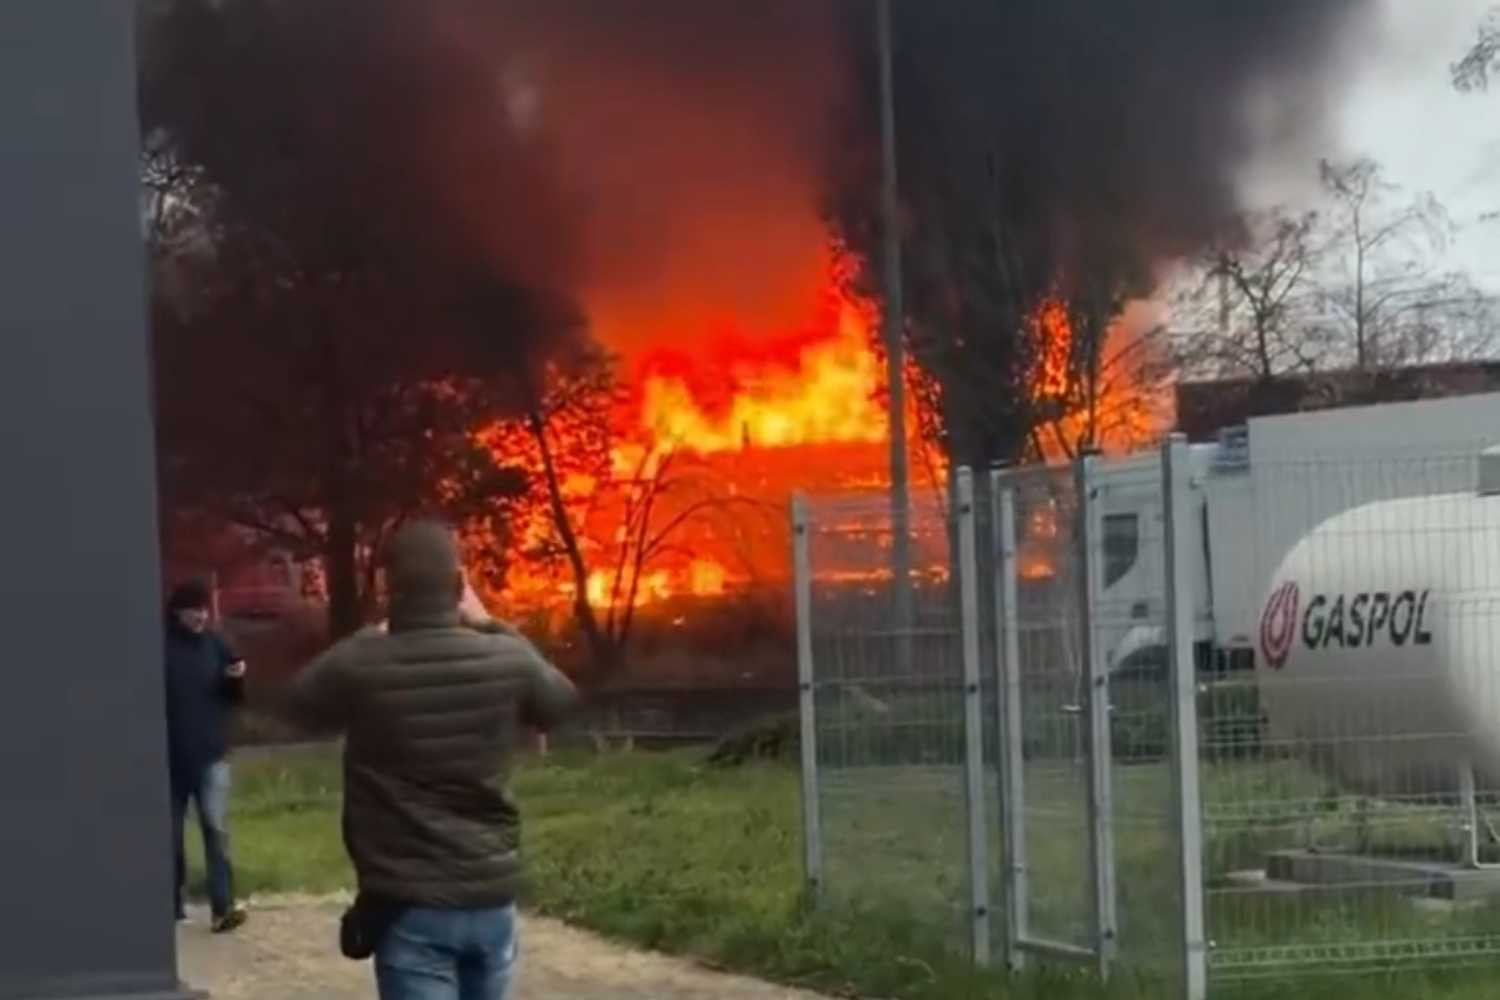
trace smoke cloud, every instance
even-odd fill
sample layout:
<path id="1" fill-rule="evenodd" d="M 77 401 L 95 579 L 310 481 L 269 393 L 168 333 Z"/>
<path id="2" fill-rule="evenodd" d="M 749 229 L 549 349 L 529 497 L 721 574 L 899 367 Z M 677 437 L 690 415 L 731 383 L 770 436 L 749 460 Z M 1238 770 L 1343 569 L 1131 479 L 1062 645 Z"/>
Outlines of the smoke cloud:
<path id="1" fill-rule="evenodd" d="M 896 4 L 898 130 L 912 188 L 939 189 L 965 167 L 934 161 L 931 145 L 950 143 L 943 156 L 986 159 L 984 169 L 1004 174 L 1016 216 L 1044 229 L 1064 265 L 1100 252 L 1131 253 L 1149 259 L 1186 253 L 1230 221 L 1239 209 L 1239 176 L 1253 154 L 1271 145 L 1289 157 L 1306 155 L 1315 140 L 1325 138 L 1344 66 L 1345 40 L 1373 0 L 1137 0 L 1103 3 L 1092 0 L 1022 0 L 1012 3 L 948 0 L 940 4 Z M 861 76 L 873 88 L 874 62 L 866 58 Z M 867 110 L 860 127 L 868 134 L 874 116 Z"/>
<path id="2" fill-rule="evenodd" d="M 596 335 L 613 348 L 633 352 L 736 323 L 750 334 L 797 321 L 818 288 L 826 230 L 818 213 L 830 123 L 847 74 L 833 5 L 791 0 L 747 4 L 673 0 L 385 0 L 358 3 L 371 36 L 371 59 L 345 69 L 372 98 L 367 149 L 393 141 L 414 164 L 424 160 L 448 217 L 505 271 L 561 286 L 582 298 Z"/>
<path id="3" fill-rule="evenodd" d="M 818 287 L 828 230 L 822 211 L 874 151 L 871 3 L 849 0 L 236 0 L 224 5 L 272 9 L 279 28 L 267 42 L 176 45 L 174 57 L 233 63 L 233 72 L 204 72 L 224 86 L 191 94 L 154 94 L 155 102 L 198 101 L 201 114 L 229 117 L 322 168 L 321 188 L 357 212 L 382 215 L 413 245 L 452 241 L 506 273 L 579 294 L 605 343 L 630 351 L 737 320 L 750 333 L 797 321 Z M 1340 31 L 1369 0 L 945 0 L 935 3 L 897 1 L 899 116 L 905 154 L 929 142 L 938 125 L 993 137 L 997 155 L 1024 175 L 1017 192 L 1079 245 L 1107 229 L 1156 255 L 1187 249 L 1236 210 L 1236 170 L 1256 143 L 1291 141 L 1322 126 Z M 903 163 L 914 184 L 928 183 L 919 157 Z"/>
<path id="4" fill-rule="evenodd" d="M 514 99 L 526 109 L 526 126 L 556 151 L 561 180 L 574 199 L 586 268 L 581 288 L 597 333 L 607 344 L 628 350 L 657 346 L 738 323 L 746 334 L 783 327 L 801 317 L 817 288 L 826 233 L 818 212 L 833 111 L 848 77 L 834 6 L 797 0 L 750 4 L 688 0 L 587 0 L 559 4 L 542 0 L 509 0 L 480 15 L 485 28 L 467 35 L 472 52 L 497 59 Z"/>

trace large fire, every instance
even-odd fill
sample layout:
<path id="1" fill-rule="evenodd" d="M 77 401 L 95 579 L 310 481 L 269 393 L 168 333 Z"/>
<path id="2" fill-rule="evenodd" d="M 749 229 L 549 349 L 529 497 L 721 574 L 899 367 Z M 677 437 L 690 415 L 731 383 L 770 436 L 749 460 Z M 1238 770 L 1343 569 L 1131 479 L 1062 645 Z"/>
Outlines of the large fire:
<path id="1" fill-rule="evenodd" d="M 589 605 L 611 614 L 687 595 L 711 597 L 758 583 L 782 584 L 789 570 L 788 501 L 798 491 L 815 494 L 880 489 L 889 483 L 883 360 L 873 345 L 876 313 L 871 304 L 849 291 L 847 264 L 831 252 L 824 260 L 823 278 L 799 322 L 780 332 L 744 329 L 733 315 L 713 323 L 698 316 L 693 326 L 655 338 L 668 346 L 632 351 L 624 344 L 626 385 L 612 416 L 612 447 L 607 469 L 562 470 L 563 489 L 588 568 L 584 595 Z M 1066 308 L 1051 302 L 1037 315 L 1041 350 L 1032 380 L 1039 397 L 1067 394 L 1072 343 Z M 564 609 L 578 598 L 577 574 L 560 558 L 545 566 L 512 566 L 505 596 L 509 604 Z M 946 476 L 940 460 L 925 461 L 915 413 L 910 414 L 913 490 L 930 490 Z M 548 510 L 523 530 L 530 547 L 544 546 L 555 529 Z M 890 576 L 878 558 L 869 566 L 847 570 L 851 581 Z M 1029 552 L 1044 551 L 1055 528 L 1039 522 Z M 1045 556 L 1028 555 L 1026 576 L 1050 572 Z M 934 568 L 944 562 L 943 553 L 934 552 Z"/>
<path id="2" fill-rule="evenodd" d="M 791 330 L 767 332 L 743 328 L 733 315 L 656 339 L 675 346 L 634 351 L 623 360 L 628 382 L 613 418 L 614 443 L 608 471 L 566 475 L 563 485 L 590 566 L 584 596 L 597 610 L 646 605 L 685 595 L 710 597 L 756 583 L 781 583 L 788 571 L 787 505 L 794 492 L 829 493 L 886 484 L 888 421 L 883 399 L 884 363 L 872 346 L 875 310 L 849 289 L 847 263 L 831 252 L 824 259 L 822 280 Z M 545 568 L 514 565 L 506 581 L 510 605 L 568 605 L 577 597 L 575 573 L 556 564 Z M 554 530 L 548 511 L 524 530 L 530 544 L 542 543 Z M 511 439 L 506 446 L 513 454 L 525 446 Z"/>
<path id="3" fill-rule="evenodd" d="M 654 440 L 706 454 L 761 447 L 781 449 L 832 443 L 878 445 L 887 439 L 888 416 L 876 396 L 885 375 L 870 342 L 875 315 L 871 305 L 849 291 L 849 263 L 831 250 L 822 263 L 822 280 L 798 328 L 768 337 L 746 335 L 731 316 L 695 337 L 673 339 L 678 346 L 649 351 L 636 361 L 639 431 Z"/>
<path id="4" fill-rule="evenodd" d="M 724 361 L 712 384 L 693 383 L 702 372 L 683 366 L 683 356 L 661 353 L 644 361 L 640 393 L 640 429 L 657 441 L 675 444 L 702 454 L 741 450 L 751 447 L 787 448 L 836 442 L 878 444 L 886 439 L 887 417 L 874 397 L 882 376 L 878 359 L 869 348 L 866 320 L 857 304 L 847 301 L 839 303 L 829 339 L 770 350 L 750 350 Z"/>

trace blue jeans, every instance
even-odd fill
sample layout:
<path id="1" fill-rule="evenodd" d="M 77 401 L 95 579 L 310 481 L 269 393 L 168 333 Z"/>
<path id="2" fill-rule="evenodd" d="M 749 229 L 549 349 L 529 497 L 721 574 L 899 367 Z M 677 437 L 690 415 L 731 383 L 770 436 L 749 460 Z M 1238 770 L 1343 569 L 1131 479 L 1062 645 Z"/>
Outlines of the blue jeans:
<path id="1" fill-rule="evenodd" d="M 375 955 L 376 976 L 380 1000 L 505 1000 L 511 986 L 518 948 L 516 911 L 513 905 L 496 908 L 474 910 L 406 909 L 387 930 Z"/>
<path id="2" fill-rule="evenodd" d="M 181 914 L 186 873 L 186 863 L 183 840 L 187 807 L 192 804 L 197 814 L 202 835 L 209 893 L 213 914 L 217 917 L 227 914 L 233 906 L 233 879 L 229 853 L 228 811 L 230 791 L 230 769 L 227 761 L 221 760 L 183 774 L 174 773 L 172 777 L 172 831 L 175 868 L 175 895 L 176 911 Z"/>

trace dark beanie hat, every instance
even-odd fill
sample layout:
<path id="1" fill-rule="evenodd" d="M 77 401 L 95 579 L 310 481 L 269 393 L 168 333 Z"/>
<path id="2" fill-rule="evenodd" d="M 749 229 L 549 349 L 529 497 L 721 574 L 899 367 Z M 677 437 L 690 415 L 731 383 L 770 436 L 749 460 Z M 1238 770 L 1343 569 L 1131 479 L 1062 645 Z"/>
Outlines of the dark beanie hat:
<path id="1" fill-rule="evenodd" d="M 208 609 L 211 605 L 211 592 L 207 583 L 200 579 L 194 579 L 179 584 L 172 590 L 168 604 L 168 610 L 175 611 L 194 609 Z"/>

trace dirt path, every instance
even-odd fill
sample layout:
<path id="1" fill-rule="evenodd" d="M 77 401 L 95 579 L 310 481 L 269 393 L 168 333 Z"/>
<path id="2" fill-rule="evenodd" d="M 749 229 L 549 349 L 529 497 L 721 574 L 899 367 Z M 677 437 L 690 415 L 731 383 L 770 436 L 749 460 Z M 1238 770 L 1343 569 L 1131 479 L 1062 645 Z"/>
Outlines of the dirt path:
<path id="1" fill-rule="evenodd" d="M 343 902 L 326 898 L 317 900 L 281 899 L 253 903 L 250 923 L 234 935 L 216 936 L 207 933 L 205 912 L 195 909 L 178 933 L 180 975 L 189 986 L 210 991 L 214 1000 L 366 1000 L 375 996 L 370 964 L 350 962 L 336 954 L 334 927 Z M 522 926 L 522 953 L 519 984 L 511 1000 L 819 1000 L 812 994 L 709 972 L 687 962 L 623 948 L 554 921 L 528 916 Z"/>

